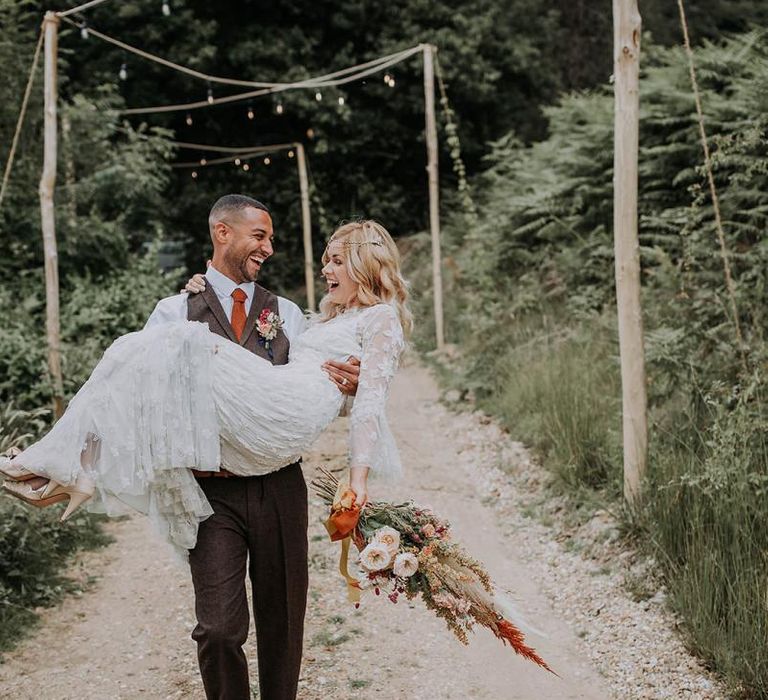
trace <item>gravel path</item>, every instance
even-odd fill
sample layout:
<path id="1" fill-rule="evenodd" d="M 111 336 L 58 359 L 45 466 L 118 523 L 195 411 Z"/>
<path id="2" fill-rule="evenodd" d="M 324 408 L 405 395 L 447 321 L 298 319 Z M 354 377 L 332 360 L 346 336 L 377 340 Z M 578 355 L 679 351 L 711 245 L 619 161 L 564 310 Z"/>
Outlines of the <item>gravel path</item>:
<path id="1" fill-rule="evenodd" d="M 336 569 L 338 550 L 327 541 L 322 524 L 324 510 L 316 497 L 310 504 L 310 592 L 300 699 L 416 699 L 583 700 L 673 698 L 715 699 L 725 697 L 684 650 L 673 630 L 674 622 L 664 611 L 662 593 L 640 604 L 630 601 L 621 582 L 637 563 L 628 555 L 612 570 L 597 556 L 582 556 L 572 542 L 609 541 L 613 525 L 605 516 L 577 532 L 566 532 L 550 505 L 542 505 L 542 473 L 522 448 L 481 415 L 451 413 L 439 404 L 436 386 L 426 370 L 412 365 L 399 372 L 392 394 L 390 417 L 408 471 L 404 484 L 372 484 L 373 498 L 415 498 L 451 521 L 455 538 L 486 564 L 493 578 L 512 593 L 524 615 L 546 636 L 529 635 L 529 640 L 561 677 L 556 677 L 518 658 L 483 629 L 464 647 L 418 603 L 392 603 L 371 595 L 357 611 L 348 604 Z M 150 532 L 145 519 L 138 517 L 109 525 L 117 541 L 106 550 L 82 555 L 71 574 L 96 581 L 85 595 L 69 598 L 58 608 L 44 611 L 42 626 L 0 665 L 0 698 L 73 700 L 203 698 L 190 631 L 194 623 L 190 578 Z M 341 419 L 323 436 L 306 460 L 305 474 L 310 478 L 319 463 L 340 470 L 344 463 L 346 425 Z M 252 633 L 246 648 L 255 682 L 255 641 Z M 548 525 L 524 516 L 547 508 Z"/>

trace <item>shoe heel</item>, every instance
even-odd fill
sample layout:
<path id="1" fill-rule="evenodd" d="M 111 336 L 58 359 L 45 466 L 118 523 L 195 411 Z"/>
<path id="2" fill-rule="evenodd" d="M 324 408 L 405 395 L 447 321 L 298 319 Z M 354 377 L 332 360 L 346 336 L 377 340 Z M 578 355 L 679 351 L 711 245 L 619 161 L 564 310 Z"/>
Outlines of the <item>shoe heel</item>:
<path id="1" fill-rule="evenodd" d="M 91 497 L 90 493 L 73 492 L 69 494 L 69 501 L 65 510 L 59 522 L 64 522 L 86 501 Z"/>

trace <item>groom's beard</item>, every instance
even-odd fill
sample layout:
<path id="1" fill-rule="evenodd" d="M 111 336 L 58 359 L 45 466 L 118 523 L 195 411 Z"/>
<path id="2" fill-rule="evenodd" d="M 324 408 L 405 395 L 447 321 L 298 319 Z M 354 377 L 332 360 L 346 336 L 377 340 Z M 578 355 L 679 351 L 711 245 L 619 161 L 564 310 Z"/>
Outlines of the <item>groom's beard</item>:
<path id="1" fill-rule="evenodd" d="M 228 255 L 224 255 L 224 260 L 227 270 L 220 270 L 234 281 L 239 284 L 246 282 L 254 282 L 258 279 L 259 273 L 259 268 L 254 266 L 249 266 L 249 262 L 250 254 L 244 257 L 240 254 L 233 252 Z"/>
<path id="2" fill-rule="evenodd" d="M 248 282 L 253 282 L 257 281 L 259 274 L 259 269 L 257 269 L 253 272 L 248 272 L 248 265 L 247 261 L 241 264 L 240 269 L 243 279 Z"/>

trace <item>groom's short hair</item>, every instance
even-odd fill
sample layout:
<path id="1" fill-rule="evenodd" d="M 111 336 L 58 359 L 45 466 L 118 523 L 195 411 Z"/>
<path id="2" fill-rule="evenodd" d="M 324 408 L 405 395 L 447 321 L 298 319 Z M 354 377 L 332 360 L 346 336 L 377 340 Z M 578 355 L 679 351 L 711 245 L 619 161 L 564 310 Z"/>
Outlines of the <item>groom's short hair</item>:
<path id="1" fill-rule="evenodd" d="M 209 214 L 209 230 L 213 233 L 213 228 L 216 222 L 221 221 L 228 215 L 233 214 L 238 217 L 242 211 L 248 208 L 253 208 L 262 210 L 271 216 L 271 213 L 267 206 L 252 197 L 240 194 L 228 194 L 219 198 L 212 207 Z"/>

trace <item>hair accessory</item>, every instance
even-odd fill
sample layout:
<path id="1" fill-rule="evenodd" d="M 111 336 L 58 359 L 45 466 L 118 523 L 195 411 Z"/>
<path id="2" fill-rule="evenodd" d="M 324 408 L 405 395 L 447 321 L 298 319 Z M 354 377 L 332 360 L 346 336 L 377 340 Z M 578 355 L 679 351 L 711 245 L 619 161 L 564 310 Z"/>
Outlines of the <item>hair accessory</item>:
<path id="1" fill-rule="evenodd" d="M 348 241 L 341 241 L 342 245 L 351 246 L 357 246 L 370 244 L 371 245 L 382 246 L 383 242 L 380 240 L 374 240 L 372 241 L 362 241 L 358 242 Z"/>

